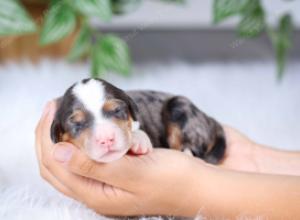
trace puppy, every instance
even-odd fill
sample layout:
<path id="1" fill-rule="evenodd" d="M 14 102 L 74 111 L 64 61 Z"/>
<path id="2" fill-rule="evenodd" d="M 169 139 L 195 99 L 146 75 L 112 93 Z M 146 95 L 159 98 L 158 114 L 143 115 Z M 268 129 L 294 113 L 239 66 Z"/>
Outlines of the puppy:
<path id="1" fill-rule="evenodd" d="M 152 146 L 176 149 L 203 159 L 208 162 L 215 164 L 219 162 L 223 157 L 225 149 L 225 141 L 224 132 L 220 124 L 200 111 L 190 100 L 182 96 L 176 96 L 167 93 L 152 91 L 131 91 L 125 92 L 109 83 L 101 79 L 85 79 L 80 82 L 76 83 L 70 87 L 58 101 L 58 108 L 53 122 L 51 128 L 51 137 L 54 143 L 61 142 L 69 142 L 81 149 L 92 159 L 99 162 L 109 162 L 120 158 L 129 151 L 135 154 L 146 154 L 152 150 Z"/>

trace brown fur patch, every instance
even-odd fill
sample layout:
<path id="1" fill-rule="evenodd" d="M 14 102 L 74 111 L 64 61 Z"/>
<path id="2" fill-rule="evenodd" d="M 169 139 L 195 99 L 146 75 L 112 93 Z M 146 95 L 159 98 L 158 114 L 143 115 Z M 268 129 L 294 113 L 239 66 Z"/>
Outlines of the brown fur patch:
<path id="1" fill-rule="evenodd" d="M 71 140 L 69 133 L 64 133 L 61 137 L 61 141 L 64 142 L 69 142 L 70 138 Z"/>
<path id="2" fill-rule="evenodd" d="M 86 117 L 86 113 L 81 110 L 75 110 L 73 114 L 71 116 L 71 120 L 74 122 L 80 122 L 84 121 Z"/>
<path id="3" fill-rule="evenodd" d="M 214 142 L 209 142 L 211 143 L 207 145 L 207 148 L 205 154 L 206 154 L 211 151 L 215 144 L 215 140 Z"/>
<path id="4" fill-rule="evenodd" d="M 124 120 L 113 118 L 112 121 L 118 125 L 122 130 L 131 130 L 131 120 Z"/>
<path id="5" fill-rule="evenodd" d="M 132 126 L 132 122 L 133 120 L 131 115 L 130 115 L 127 120 L 119 119 L 116 118 L 112 118 L 112 120 L 124 133 L 127 137 L 128 137 L 131 131 Z M 117 108 L 120 104 L 119 100 L 115 99 L 110 99 L 105 102 L 103 106 L 103 110 L 107 112 L 112 111 Z"/>
<path id="6" fill-rule="evenodd" d="M 108 100 L 104 103 L 103 108 L 103 110 L 107 112 L 112 111 L 119 106 L 119 104 L 117 100 L 115 99 L 111 99 L 109 100 Z"/>
<path id="7" fill-rule="evenodd" d="M 182 133 L 178 125 L 174 124 L 169 124 L 167 129 L 168 143 L 170 147 L 171 148 L 177 150 L 182 150 Z"/>
<path id="8" fill-rule="evenodd" d="M 116 123 L 118 126 L 124 133 L 127 139 L 128 137 L 129 139 L 131 132 L 132 123 L 132 119 L 130 116 L 128 120 L 114 119 L 112 119 L 114 123 Z"/>
<path id="9" fill-rule="evenodd" d="M 88 140 L 91 136 L 91 129 L 85 129 L 79 136 L 73 139 L 68 139 L 67 143 L 68 142 L 69 142 L 73 144 L 79 148 L 80 149 L 82 149 L 86 146 L 84 145 L 86 140 Z"/>
<path id="10" fill-rule="evenodd" d="M 76 123 L 76 122 L 80 122 L 84 121 L 86 116 L 84 112 L 85 111 L 79 110 L 75 110 L 73 114 L 70 116 L 72 121 Z M 78 142 L 74 140 L 68 132 L 61 134 L 59 138 L 61 140 L 59 141 L 65 142 L 69 142 L 75 144 L 73 143 Z M 79 139 L 82 139 L 81 136 L 83 134 L 80 134 Z"/>

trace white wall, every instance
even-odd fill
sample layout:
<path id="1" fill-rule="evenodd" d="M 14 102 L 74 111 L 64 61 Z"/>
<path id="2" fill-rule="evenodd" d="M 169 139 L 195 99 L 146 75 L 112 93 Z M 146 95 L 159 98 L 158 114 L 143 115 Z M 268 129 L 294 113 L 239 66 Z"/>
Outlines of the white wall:
<path id="1" fill-rule="evenodd" d="M 163 3 L 158 0 L 144 0 L 143 4 L 136 11 L 129 14 L 130 15 L 119 16 L 113 19 L 112 23 L 105 24 L 101 23 L 100 26 L 108 27 L 125 28 L 131 27 L 136 28 L 201 28 L 233 27 L 238 19 L 231 19 L 218 26 L 212 26 L 212 4 L 213 0 L 186 0 L 187 4 L 183 5 L 171 4 Z M 267 10 L 267 19 L 274 24 L 279 16 L 284 13 L 290 11 L 293 16 L 295 25 L 299 28 L 300 26 L 300 1 L 294 0 L 262 0 L 263 4 Z"/>

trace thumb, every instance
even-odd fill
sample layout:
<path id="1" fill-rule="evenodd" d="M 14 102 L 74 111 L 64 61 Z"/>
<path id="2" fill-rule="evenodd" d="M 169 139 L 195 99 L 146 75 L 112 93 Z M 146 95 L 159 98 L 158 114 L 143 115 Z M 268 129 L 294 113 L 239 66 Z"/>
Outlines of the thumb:
<path id="1" fill-rule="evenodd" d="M 62 142 L 55 145 L 53 156 L 58 162 L 62 163 L 66 166 L 69 171 L 80 176 L 86 177 L 118 187 L 125 189 L 137 180 L 140 172 L 137 163 L 140 161 L 137 157 L 125 155 L 124 157 L 116 161 L 108 163 L 100 163 L 95 161 L 91 159 L 84 153 L 72 144 L 64 142 Z"/>
<path id="2" fill-rule="evenodd" d="M 55 143 L 54 148 L 53 155 L 55 160 L 62 163 L 67 163 L 72 157 L 74 150 L 76 150 L 76 147 L 69 143 L 63 142 L 61 142 L 56 144 Z"/>

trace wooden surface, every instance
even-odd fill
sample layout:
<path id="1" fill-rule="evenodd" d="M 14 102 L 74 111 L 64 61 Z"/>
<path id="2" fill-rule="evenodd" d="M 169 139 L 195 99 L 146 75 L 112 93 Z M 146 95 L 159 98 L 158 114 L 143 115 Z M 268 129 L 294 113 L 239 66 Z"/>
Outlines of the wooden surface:
<path id="1" fill-rule="evenodd" d="M 33 34 L 29 34 L 21 36 L 0 37 L 0 61 L 3 61 L 13 59 L 18 59 L 27 58 L 36 61 L 45 56 L 58 57 L 65 56 L 68 52 L 74 41 L 75 33 L 73 33 L 69 36 L 62 40 L 57 43 L 46 46 L 39 46 L 39 36 L 38 32 Z M 47 4 L 35 3 L 37 4 L 30 4 L 26 5 L 27 11 L 29 11 L 31 15 L 35 20 L 39 27 L 43 19 L 43 16 L 47 9 Z"/>

